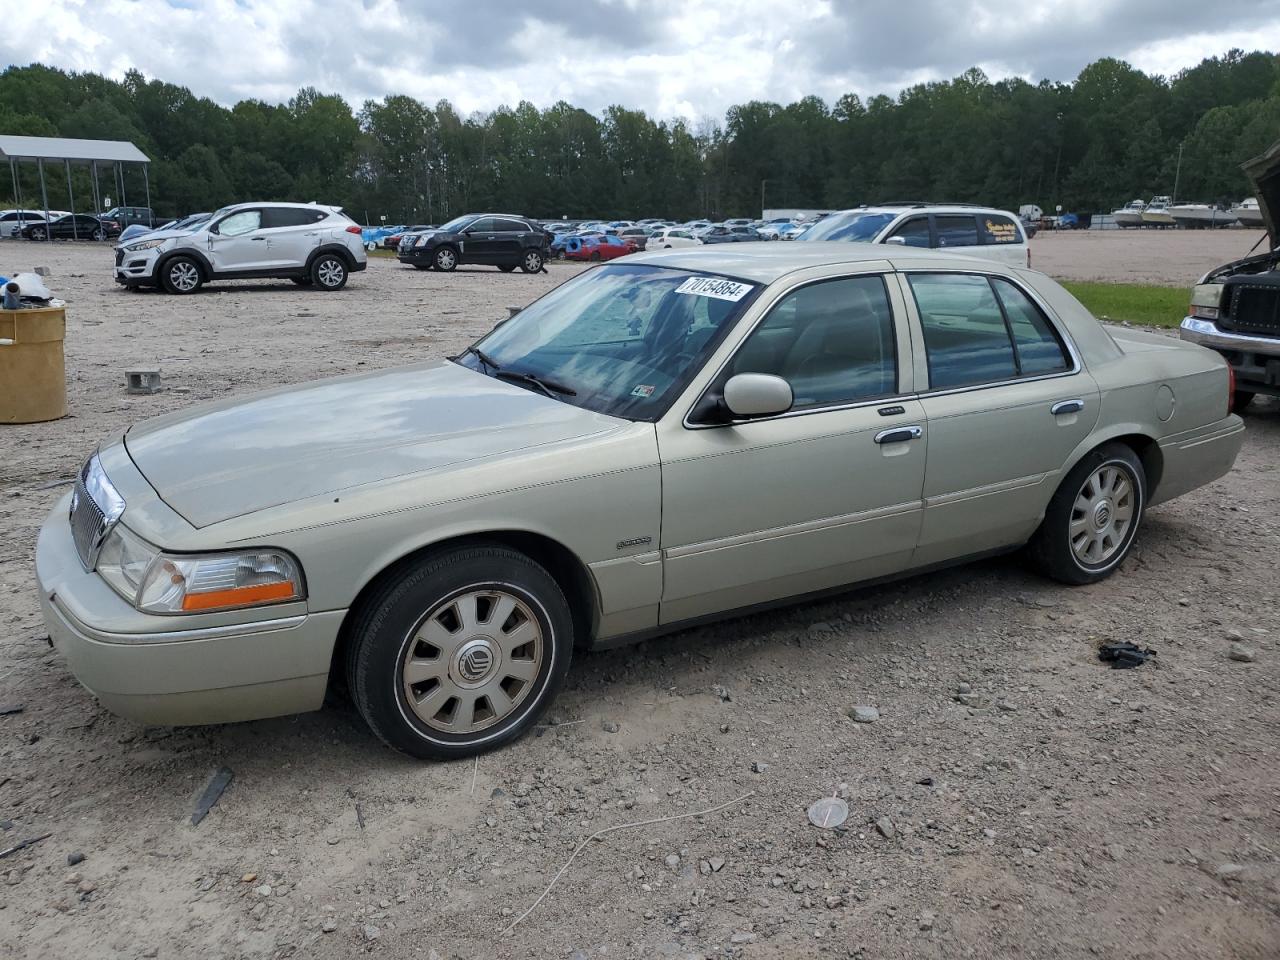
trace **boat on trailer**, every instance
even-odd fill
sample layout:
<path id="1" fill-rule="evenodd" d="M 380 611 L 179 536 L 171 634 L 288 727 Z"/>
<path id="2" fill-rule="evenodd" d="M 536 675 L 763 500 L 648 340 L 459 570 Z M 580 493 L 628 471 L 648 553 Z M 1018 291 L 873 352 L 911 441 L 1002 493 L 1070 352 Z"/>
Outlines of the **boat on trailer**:
<path id="1" fill-rule="evenodd" d="M 1120 228 L 1138 227 L 1142 226 L 1142 216 L 1147 204 L 1139 198 L 1131 201 L 1121 208 L 1112 211 L 1112 219 Z"/>

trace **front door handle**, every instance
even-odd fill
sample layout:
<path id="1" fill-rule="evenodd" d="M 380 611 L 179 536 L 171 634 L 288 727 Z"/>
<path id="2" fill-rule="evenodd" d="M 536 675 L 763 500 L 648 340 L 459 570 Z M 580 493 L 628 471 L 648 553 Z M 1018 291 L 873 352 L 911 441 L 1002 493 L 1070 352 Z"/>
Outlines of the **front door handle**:
<path id="1" fill-rule="evenodd" d="M 919 439 L 923 433 L 922 426 L 912 425 L 883 430 L 875 435 L 874 442 L 878 444 L 896 443 Z"/>
<path id="2" fill-rule="evenodd" d="M 1051 414 L 1057 416 L 1057 415 L 1083 412 L 1085 402 L 1081 399 L 1071 399 L 1057 402 L 1051 406 Z"/>

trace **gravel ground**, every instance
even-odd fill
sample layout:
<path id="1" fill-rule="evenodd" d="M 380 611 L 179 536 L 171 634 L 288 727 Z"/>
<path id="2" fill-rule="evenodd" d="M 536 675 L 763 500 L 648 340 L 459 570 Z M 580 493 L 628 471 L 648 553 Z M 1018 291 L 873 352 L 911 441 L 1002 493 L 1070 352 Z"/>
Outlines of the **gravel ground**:
<path id="1" fill-rule="evenodd" d="M 1261 229 L 1230 228 L 1213 231 L 1189 230 L 1130 229 L 1126 230 L 1041 232 L 1031 242 L 1033 267 L 1059 279 L 1079 281 L 1101 281 L 1190 287 L 1209 269 L 1247 255 L 1264 234 Z"/>
<path id="2" fill-rule="evenodd" d="M 1276 958 L 1280 935 L 1280 636 L 1276 628 L 1280 404 L 1258 404 L 1237 469 L 1221 482 L 1152 511 L 1132 556 L 1114 578 L 1075 590 L 1041 580 L 1008 558 L 579 658 L 547 728 L 476 763 L 420 764 L 385 750 L 344 704 L 304 716 L 221 727 L 147 730 L 103 712 L 46 644 L 30 569 L 37 528 L 90 447 L 135 420 L 207 398 L 443 354 L 461 347 L 496 319 L 578 269 L 558 264 L 539 277 L 475 270 L 443 277 L 378 259 L 339 296 L 300 290 L 289 284 L 224 285 L 188 299 L 113 290 L 104 249 L 0 244 L 0 260 L 51 266 L 50 283 L 67 301 L 71 417 L 54 423 L 0 429 L 0 705 L 24 708 L 0 718 L 0 848 L 48 832 L 48 839 L 0 861 L 0 958 L 519 957 L 973 957 Z M 1037 265 L 1064 276 L 1157 278 L 1175 284 L 1248 248 L 1243 233 L 1041 236 L 1033 247 Z M 1158 648 L 1156 661 L 1133 671 L 1108 671 L 1094 655 L 1101 640 L 1130 640 Z M 167 391 L 155 397 L 124 396 L 122 369 L 159 361 Z M 836 794 L 850 805 L 844 830 L 822 832 L 807 823 L 806 807 Z M 674 817 L 588 842 L 533 914 L 507 933 L 588 835 L 620 824 Z M 225 765 L 235 779 L 204 822 L 191 826 L 193 804 L 214 772 Z M 849 719 L 854 706 L 875 707 L 874 723 Z"/>

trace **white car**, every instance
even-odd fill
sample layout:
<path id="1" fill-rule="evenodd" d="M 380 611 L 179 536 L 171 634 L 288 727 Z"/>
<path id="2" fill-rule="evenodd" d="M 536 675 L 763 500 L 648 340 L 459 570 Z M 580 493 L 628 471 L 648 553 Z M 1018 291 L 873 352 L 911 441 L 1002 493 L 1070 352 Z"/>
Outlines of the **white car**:
<path id="1" fill-rule="evenodd" d="M 131 287 L 155 286 L 173 294 L 193 294 L 206 282 L 215 280 L 272 278 L 289 279 L 302 286 L 313 286 L 326 291 L 340 290 L 346 284 L 349 274 L 366 269 L 367 261 L 360 228 L 337 207 L 310 203 L 243 203 L 224 207 L 194 230 L 158 230 L 138 239 L 115 247 L 115 282 Z"/>
<path id="2" fill-rule="evenodd" d="M 945 252 L 980 257 L 1016 267 L 1030 267 L 1030 253 L 1028 241 L 1019 218 L 1011 212 L 992 208 L 959 204 L 942 205 L 903 204 L 897 205 L 866 206 L 834 213 L 818 222 L 796 239 L 806 241 L 823 240 L 874 243 L 935 249 Z"/>
<path id="3" fill-rule="evenodd" d="M 45 212 L 26 209 L 7 209 L 0 211 L 0 237 L 9 238 L 20 237 L 22 229 L 35 223 L 41 223 L 45 221 Z M 63 216 L 69 215 L 67 211 L 51 210 L 47 212 L 52 220 Z"/>
<path id="4" fill-rule="evenodd" d="M 645 249 L 651 251 L 666 249 L 699 246 L 703 242 L 692 235 L 691 231 L 684 228 L 675 227 L 659 230 L 651 235 Z"/>

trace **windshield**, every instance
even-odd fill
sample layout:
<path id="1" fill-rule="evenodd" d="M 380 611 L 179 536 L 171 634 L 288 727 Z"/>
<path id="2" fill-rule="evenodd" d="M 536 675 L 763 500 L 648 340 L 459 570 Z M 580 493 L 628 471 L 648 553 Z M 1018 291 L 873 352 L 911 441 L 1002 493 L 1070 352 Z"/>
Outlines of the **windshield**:
<path id="1" fill-rule="evenodd" d="M 451 220 L 444 224 L 439 228 L 439 232 L 456 232 L 473 220 L 475 215 L 464 215 Z"/>
<path id="2" fill-rule="evenodd" d="M 852 212 L 832 216 L 819 221 L 802 234 L 801 239 L 808 241 L 824 240 L 858 242 L 870 242 L 887 225 L 896 217 L 895 213 Z"/>
<path id="3" fill-rule="evenodd" d="M 593 269 L 557 288 L 494 330 L 477 344 L 485 360 L 470 351 L 456 358 L 459 364 L 486 374 L 515 380 L 520 375 L 531 375 L 548 383 L 558 399 L 599 412 L 635 420 L 657 420 L 761 288 L 757 284 L 657 266 L 616 264 Z"/>

